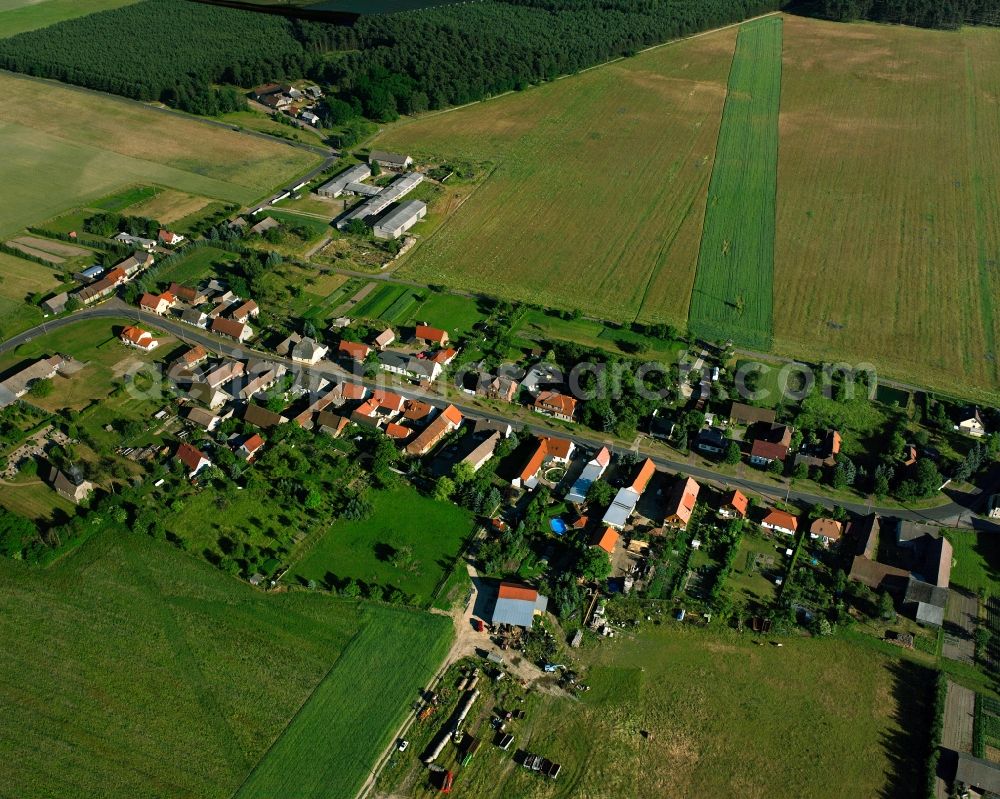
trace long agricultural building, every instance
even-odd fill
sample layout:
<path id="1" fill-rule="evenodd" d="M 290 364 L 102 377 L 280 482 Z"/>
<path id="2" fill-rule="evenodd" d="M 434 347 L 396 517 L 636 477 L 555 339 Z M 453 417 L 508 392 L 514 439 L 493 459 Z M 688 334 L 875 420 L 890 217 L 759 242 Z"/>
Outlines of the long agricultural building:
<path id="1" fill-rule="evenodd" d="M 340 196 L 345 190 L 349 184 L 358 183 L 371 176 L 371 168 L 366 164 L 358 164 L 341 172 L 332 179 L 318 188 L 315 192 L 320 196 L 336 198 Z"/>
<path id="2" fill-rule="evenodd" d="M 401 176 L 377 195 L 367 200 L 359 205 L 337 222 L 337 228 L 342 230 L 353 220 L 363 220 L 380 213 L 414 189 L 423 181 L 423 174 L 418 172 L 412 172 Z"/>
<path id="3" fill-rule="evenodd" d="M 425 217 L 427 212 L 427 207 L 424 202 L 417 200 L 411 200 L 400 205 L 376 223 L 373 228 L 374 236 L 381 239 L 397 239 L 421 219 Z"/>

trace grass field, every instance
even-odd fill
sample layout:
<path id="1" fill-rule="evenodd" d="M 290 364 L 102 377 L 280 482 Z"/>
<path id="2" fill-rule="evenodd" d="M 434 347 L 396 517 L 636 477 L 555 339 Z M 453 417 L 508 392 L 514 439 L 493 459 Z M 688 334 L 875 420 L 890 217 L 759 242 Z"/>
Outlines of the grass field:
<path id="1" fill-rule="evenodd" d="M 355 605 L 312 595 L 265 596 L 166 545 L 116 531 L 99 534 L 66 559 L 43 571 L 1 560 L 0 635 L 12 642 L 0 666 L 0 698 L 6 709 L 0 747 L 6 756 L 3 793 L 24 798 L 49 796 L 229 797 L 321 680 L 366 619 Z M 405 639 L 406 628 L 395 633 Z"/>
<path id="2" fill-rule="evenodd" d="M 351 641 L 331 671 L 236 794 L 236 799 L 270 799 L 277 796 L 305 799 L 353 796 L 367 777 L 376 755 L 386 747 L 411 705 L 447 653 L 452 633 L 452 621 L 445 617 L 408 611 L 383 609 Z"/>
<path id="3" fill-rule="evenodd" d="M 27 31 L 47 27 L 58 22 L 100 11 L 116 8 L 136 2 L 136 0 L 0 0 L 0 38 L 6 38 Z"/>
<path id="4" fill-rule="evenodd" d="M 1000 91 L 1000 30 L 979 29 L 945 32 L 869 24 L 842 25 L 787 16 L 785 23 L 775 268 L 775 346 L 779 351 L 806 357 L 869 361 L 901 378 L 943 389 L 997 391 L 1000 319 L 991 307 L 1000 292 L 997 252 L 1000 247 L 1000 152 L 992 145 L 1000 136 L 996 104 Z"/>
<path id="5" fill-rule="evenodd" d="M 0 183 L 9 188 L 0 201 L 0 235 L 5 235 L 115 192 L 126 184 L 154 183 L 194 195 L 248 204 L 291 177 L 302 173 L 318 161 L 318 156 L 302 150 L 254 138 L 172 114 L 162 113 L 132 102 L 36 80 L 0 74 L 0 90 L 9 101 L 0 109 L 0 146 L 5 156 L 0 162 Z"/>
<path id="6" fill-rule="evenodd" d="M 374 508 L 372 516 L 364 521 L 339 521 L 332 525 L 306 557 L 290 569 L 290 576 L 319 583 L 339 583 L 354 579 L 365 584 L 378 584 L 387 590 L 398 589 L 416 604 L 428 603 L 434 589 L 451 565 L 451 561 L 472 529 L 472 518 L 467 512 L 449 503 L 442 503 L 421 495 L 413 487 L 405 486 L 386 492 L 373 492 L 371 498 Z"/>
<path id="7" fill-rule="evenodd" d="M 466 725 L 467 733 L 487 740 L 468 767 L 452 767 L 452 745 L 439 763 L 456 771 L 454 792 L 479 798 L 560 799 L 575 797 L 648 799 L 703 796 L 750 797 L 835 796 L 853 798 L 923 796 L 918 787 L 924 731 L 913 726 L 919 716 L 917 692 L 925 685 L 929 673 L 904 661 L 895 661 L 842 640 L 793 639 L 780 648 L 753 646 L 748 638 L 669 626 L 581 651 L 577 656 L 590 666 L 585 679 L 592 689 L 577 701 L 531 692 L 526 702 L 527 718 L 510 726 L 519 750 L 537 753 L 563 765 L 557 781 L 548 780 L 515 764 L 512 754 L 493 747 L 487 714 Z M 428 799 L 438 794 L 420 773 L 413 797 Z"/>
<path id="8" fill-rule="evenodd" d="M 772 323 L 774 351 L 798 357 L 874 364 L 887 376 L 995 402 L 1000 400 L 1000 149 L 1000 119 L 994 109 L 1000 93 L 1000 30 L 982 28 L 948 32 L 863 23 L 841 24 L 783 15 L 776 185 L 768 198 L 767 169 L 773 166 L 774 138 L 733 138 L 733 151 L 719 132 L 736 31 L 713 32 L 559 81 L 446 113 L 429 114 L 388 127 L 377 146 L 405 150 L 430 163 L 455 157 L 495 165 L 495 171 L 402 261 L 401 275 L 564 309 L 578 308 L 599 318 L 687 323 L 697 263 L 735 261 L 740 242 L 757 247 L 714 284 L 736 296 L 726 298 L 740 334 L 761 340 Z M 728 191 L 714 207 L 706 204 L 709 176 L 735 173 L 713 168 L 717 144 L 746 159 L 748 186 L 758 190 L 757 219 L 737 209 L 716 226 L 713 219 L 738 194 Z M 734 92 L 727 100 L 733 112 L 763 105 L 773 131 L 774 95 L 765 103 L 765 85 L 749 98 Z M 751 83 L 778 86 L 777 64 L 756 59 Z M 773 215 L 773 290 L 752 265 L 768 263 L 767 229 Z M 735 236 L 741 222 L 760 233 Z M 712 227 L 701 236 L 706 213 Z"/>
<path id="9" fill-rule="evenodd" d="M 782 19 L 774 17 L 741 26 L 730 73 L 728 92 L 710 186 L 695 283 L 690 306 L 689 331 L 708 340 L 732 340 L 738 344 L 766 351 L 771 346 L 776 174 L 778 155 L 778 121 L 781 75 Z"/>
<path id="10" fill-rule="evenodd" d="M 157 274 L 157 284 L 165 289 L 172 282 L 196 286 L 217 274 L 216 264 L 222 264 L 236 260 L 237 256 L 231 252 L 209 246 L 195 249 Z"/>
<path id="11" fill-rule="evenodd" d="M 685 325 L 711 165 L 725 94 L 725 84 L 736 35 L 732 30 L 662 48 L 541 87 L 447 113 L 426 116 L 388 129 L 376 146 L 409 151 L 419 158 L 457 158 L 498 164 L 495 171 L 454 213 L 403 262 L 402 275 L 566 309 L 578 308 L 603 318 L 654 319 Z"/>
<path id="12" fill-rule="evenodd" d="M 946 534 L 954 549 L 951 583 L 982 596 L 1000 596 L 1000 542 L 995 535 L 988 532 L 977 533 L 971 530 L 949 530 Z"/>
<path id="13" fill-rule="evenodd" d="M 4 253 L 0 253 L 0 339 L 4 339 L 43 320 L 40 309 L 25 303 L 33 293 L 49 293 L 59 286 L 61 282 L 55 272 L 43 265 L 15 257 Z"/>
<path id="14" fill-rule="evenodd" d="M 159 191 L 153 196 L 141 199 L 134 204 L 128 205 L 123 211 L 129 215 L 140 216 L 155 219 L 165 224 L 169 224 L 197 213 L 212 202 L 206 198 L 192 195 L 174 190 L 167 189 Z"/>

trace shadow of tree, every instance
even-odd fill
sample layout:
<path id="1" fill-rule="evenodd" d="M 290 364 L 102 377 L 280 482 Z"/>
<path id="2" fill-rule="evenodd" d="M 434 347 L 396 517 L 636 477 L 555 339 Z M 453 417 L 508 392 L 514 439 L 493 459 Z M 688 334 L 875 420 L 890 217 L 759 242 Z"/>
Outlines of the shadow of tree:
<path id="1" fill-rule="evenodd" d="M 883 736 L 883 745 L 889 764 L 886 787 L 878 794 L 883 799 L 924 799 L 927 795 L 928 776 L 927 771 L 930 752 L 931 730 L 933 722 L 936 676 L 933 670 L 908 660 L 901 659 L 887 664 L 893 679 L 892 691 L 896 709 L 894 715 L 896 726 Z"/>

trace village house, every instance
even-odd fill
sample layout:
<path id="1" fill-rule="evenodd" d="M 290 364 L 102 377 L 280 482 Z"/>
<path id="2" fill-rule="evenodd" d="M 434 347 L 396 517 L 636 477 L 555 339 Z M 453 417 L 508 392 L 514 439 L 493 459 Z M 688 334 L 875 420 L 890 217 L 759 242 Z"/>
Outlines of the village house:
<path id="1" fill-rule="evenodd" d="M 249 402 L 244 410 L 243 419 L 246 422 L 264 430 L 267 430 L 289 421 L 287 417 L 251 402 Z"/>
<path id="2" fill-rule="evenodd" d="M 321 119 L 314 113 L 310 111 L 303 111 L 300 116 L 302 120 L 311 125 L 314 126 L 318 125 Z"/>
<path id="3" fill-rule="evenodd" d="M 151 333 L 134 326 L 125 327 L 120 335 L 120 340 L 127 345 L 148 352 L 159 346 L 159 341 L 154 338 Z"/>
<path id="4" fill-rule="evenodd" d="M 78 476 L 54 468 L 52 476 L 52 485 L 57 494 L 77 505 L 87 500 L 94 489 L 93 483 Z"/>
<path id="5" fill-rule="evenodd" d="M 212 463 L 205 454 L 193 446 L 185 442 L 180 444 L 176 452 L 176 459 L 181 462 L 187 473 L 189 479 L 193 479 L 201 471 L 206 468 L 210 467 Z"/>
<path id="6" fill-rule="evenodd" d="M 497 600 L 491 618 L 491 625 L 509 625 L 529 629 L 533 626 L 534 616 L 538 614 L 544 614 L 547 608 L 547 597 L 539 594 L 537 590 L 521 584 L 505 581 L 499 584 Z"/>
<path id="7" fill-rule="evenodd" d="M 264 446 L 264 440 L 260 435 L 255 433 L 245 438 L 238 448 L 237 453 L 244 461 L 250 462 L 255 459 L 257 455 Z"/>
<path id="8" fill-rule="evenodd" d="M 69 300 L 69 293 L 64 291 L 59 293 L 48 299 L 42 302 L 41 306 L 45 315 L 55 315 L 61 313 L 65 310 Z"/>
<path id="9" fill-rule="evenodd" d="M 562 439 L 549 436 L 537 436 L 536 445 L 519 474 L 514 477 L 511 482 L 514 487 L 518 488 L 533 489 L 538 483 L 538 475 L 545 463 L 549 461 L 559 464 L 568 463 L 575 448 L 575 443 L 568 439 Z"/>
<path id="10" fill-rule="evenodd" d="M 0 408 L 6 407 L 25 395 L 36 381 L 52 379 L 68 362 L 62 355 L 54 355 L 38 360 L 0 382 Z"/>
<path id="11" fill-rule="evenodd" d="M 478 471 L 487 462 L 493 457 L 497 446 L 501 440 L 501 436 L 499 432 L 494 431 L 474 447 L 460 462 L 466 464 L 472 467 L 473 471 Z"/>
<path id="12" fill-rule="evenodd" d="M 258 235 L 263 236 L 267 231 L 278 228 L 280 227 L 280 223 L 275 219 L 269 216 L 265 216 L 264 218 L 249 228 L 248 234 L 253 235 Z"/>
<path id="13" fill-rule="evenodd" d="M 395 341 L 396 337 L 394 332 L 391 328 L 387 328 L 377 335 L 374 339 L 373 344 L 379 351 L 383 351 Z"/>
<path id="14" fill-rule="evenodd" d="M 534 402 L 532 409 L 538 413 L 566 421 L 573 421 L 575 415 L 577 400 L 573 398 L 555 391 L 544 390 L 540 392 Z"/>
<path id="15" fill-rule="evenodd" d="M 176 362 L 182 363 L 185 367 L 192 368 L 197 365 L 204 362 L 208 359 L 208 352 L 202 345 L 198 344 L 193 346 L 187 350 L 178 358 Z"/>
<path id="16" fill-rule="evenodd" d="M 761 522 L 761 526 L 765 529 L 789 535 L 795 535 L 797 528 L 797 518 L 791 514 L 777 509 L 771 509 Z"/>
<path id="17" fill-rule="evenodd" d="M 180 284 L 175 282 L 171 282 L 168 291 L 182 301 L 190 305 L 200 305 L 208 301 L 207 295 L 201 290 Z"/>
<path id="18" fill-rule="evenodd" d="M 78 290 L 74 295 L 82 303 L 86 305 L 101 300 L 113 293 L 121 285 L 128 281 L 129 275 L 123 267 L 118 266 L 110 270 L 99 280 L 90 285 Z"/>
<path id="19" fill-rule="evenodd" d="M 581 504 L 585 502 L 587 493 L 593 483 L 602 477 L 610 463 L 611 455 L 607 447 L 603 447 L 587 464 L 583 471 L 574 483 L 566 496 L 567 501 L 576 504 Z"/>
<path id="20" fill-rule="evenodd" d="M 829 430 L 822 441 L 814 445 L 803 446 L 802 451 L 796 454 L 794 461 L 795 466 L 803 464 L 811 468 L 832 468 L 836 463 L 836 457 L 840 452 L 842 441 L 840 433 L 835 430 Z"/>
<path id="21" fill-rule="evenodd" d="M 216 317 L 212 322 L 211 329 L 212 332 L 236 341 L 242 343 L 253 337 L 253 331 L 249 325 L 244 324 L 220 317 Z"/>
<path id="22" fill-rule="evenodd" d="M 157 243 L 155 240 L 132 235 L 126 232 L 121 232 L 114 237 L 114 240 L 127 246 L 136 248 L 151 252 L 156 249 Z"/>
<path id="23" fill-rule="evenodd" d="M 230 313 L 230 318 L 239 323 L 245 323 L 250 319 L 259 317 L 259 308 L 256 302 L 252 300 L 248 300 L 242 304 Z"/>
<path id="24" fill-rule="evenodd" d="M 626 526 L 649 482 L 656 471 L 655 463 L 648 457 L 641 466 L 636 476 L 631 484 L 620 489 L 602 519 L 602 524 L 621 530 Z"/>
<path id="25" fill-rule="evenodd" d="M 351 360 L 357 363 L 361 363 L 365 362 L 371 352 L 371 348 L 367 344 L 345 340 L 341 340 L 338 349 L 338 355 Z"/>
<path id="26" fill-rule="evenodd" d="M 810 539 L 817 540 L 825 546 L 839 542 L 843 533 L 843 523 L 837 520 L 826 518 L 818 518 L 813 521 L 809 529 Z"/>
<path id="27" fill-rule="evenodd" d="M 422 324 L 416 326 L 414 337 L 419 343 L 426 345 L 435 345 L 443 347 L 449 343 L 449 337 L 447 331 Z"/>
<path id="28" fill-rule="evenodd" d="M 339 437 L 342 432 L 350 424 L 350 420 L 343 416 L 327 411 L 321 411 L 316 415 L 315 422 L 316 428 L 320 431 L 335 438 Z"/>
<path id="29" fill-rule="evenodd" d="M 986 429 L 982 421 L 980 414 L 979 409 L 975 408 L 971 416 L 961 421 L 958 426 L 959 431 L 972 437 L 980 438 L 986 435 Z"/>
<path id="30" fill-rule="evenodd" d="M 431 359 L 434 363 L 442 367 L 442 368 L 448 366 L 454 360 L 458 353 L 458 349 L 450 348 L 441 349 L 434 353 Z"/>
<path id="31" fill-rule="evenodd" d="M 384 432 L 390 438 L 397 441 L 404 441 L 412 435 L 412 429 L 404 425 L 393 422 L 389 422 L 386 426 Z"/>
<path id="32" fill-rule="evenodd" d="M 161 228 L 158 232 L 158 241 L 167 246 L 174 247 L 178 245 L 185 240 L 185 236 Z"/>
<path id="33" fill-rule="evenodd" d="M 165 292 L 159 295 L 148 293 L 142 294 L 139 301 L 139 307 L 143 310 L 160 315 L 164 314 L 176 303 L 176 297 L 169 292 Z"/>
<path id="34" fill-rule="evenodd" d="M 727 447 L 727 443 L 722 431 L 713 427 L 701 429 L 695 439 L 695 448 L 700 451 L 716 454 L 723 453 Z"/>
<path id="35" fill-rule="evenodd" d="M 484 373 L 480 378 L 476 390 L 479 395 L 509 403 L 513 402 L 518 393 L 519 382 L 508 376 L 502 375 L 494 376 Z"/>
<path id="36" fill-rule="evenodd" d="M 190 308 L 183 311 L 180 316 L 180 320 L 185 323 L 201 329 L 206 329 L 208 324 L 208 318 L 206 314 L 196 308 Z"/>
<path id="37" fill-rule="evenodd" d="M 602 531 L 596 531 L 591 541 L 591 545 L 603 550 L 610 556 L 613 555 L 620 538 L 620 534 L 612 527 L 608 526 Z"/>
<path id="38" fill-rule="evenodd" d="M 663 526 L 685 530 L 691 517 L 696 504 L 700 488 L 699 484 L 691 478 L 687 478 L 676 483 L 666 501 L 666 513 Z"/>
<path id="39" fill-rule="evenodd" d="M 733 490 L 725 495 L 722 499 L 718 512 L 718 517 L 724 519 L 744 519 L 747 517 L 749 502 L 748 498 L 738 490 Z"/>
<path id="40" fill-rule="evenodd" d="M 737 425 L 746 426 L 758 424 L 772 425 L 776 419 L 776 412 L 772 409 L 760 408 L 736 402 L 732 402 L 729 417 L 732 423 Z"/>
<path id="41" fill-rule="evenodd" d="M 379 354 L 378 358 L 380 367 L 385 371 L 403 376 L 413 380 L 431 382 L 437 379 L 443 371 L 441 365 L 430 359 L 404 355 L 393 351 L 386 351 Z"/>
<path id="42" fill-rule="evenodd" d="M 210 433 L 215 431 L 221 423 L 221 417 L 209 410 L 193 405 L 188 407 L 185 413 L 185 419 L 191 423 Z"/>
<path id="43" fill-rule="evenodd" d="M 426 454 L 443 439 L 445 435 L 458 428 L 463 420 L 463 416 L 454 405 L 448 405 L 404 450 L 407 455 L 419 457 Z"/>
<path id="44" fill-rule="evenodd" d="M 304 335 L 301 340 L 294 344 L 291 350 L 291 359 L 295 362 L 305 364 L 314 365 L 324 358 L 327 354 L 329 348 L 310 337 Z"/>

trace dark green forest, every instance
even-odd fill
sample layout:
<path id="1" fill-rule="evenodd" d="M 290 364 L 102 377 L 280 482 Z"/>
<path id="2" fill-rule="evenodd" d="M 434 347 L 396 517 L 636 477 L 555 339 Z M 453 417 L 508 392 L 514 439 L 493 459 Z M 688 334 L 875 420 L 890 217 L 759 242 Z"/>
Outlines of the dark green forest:
<path id="1" fill-rule="evenodd" d="M 228 109 L 239 97 L 216 88 L 220 83 L 248 88 L 266 81 L 307 77 L 338 88 L 339 97 L 361 115 L 384 122 L 405 113 L 467 102 L 574 71 L 663 41 L 735 21 L 778 7 L 781 0 L 497 0 L 361 18 L 352 26 L 293 19 L 178 0 L 149 0 L 76 19 L 0 41 L 0 67 L 64 81 L 141 100 L 158 100 L 183 110 L 211 114 Z"/>
<path id="2" fill-rule="evenodd" d="M 1000 1 L 996 0 L 821 0 L 820 15 L 839 21 L 848 21 L 861 19 L 931 28 L 956 28 L 964 24 L 1000 24 Z"/>
<path id="3" fill-rule="evenodd" d="M 269 81 L 310 78 L 336 90 L 322 111 L 328 123 L 342 125 L 354 115 L 387 122 L 398 115 L 465 103 L 553 78 L 669 40 L 787 6 L 787 0 L 490 0 L 382 15 L 363 16 L 350 25 L 304 20 L 179 0 L 148 0 L 79 18 L 0 41 L 0 67 L 147 101 L 157 100 L 186 111 L 213 115 L 245 106 L 241 90 Z M 988 22 L 999 16 L 1000 0 L 811 0 L 815 13 L 839 20 L 862 18 L 934 27 L 952 27 L 963 22 Z"/>

